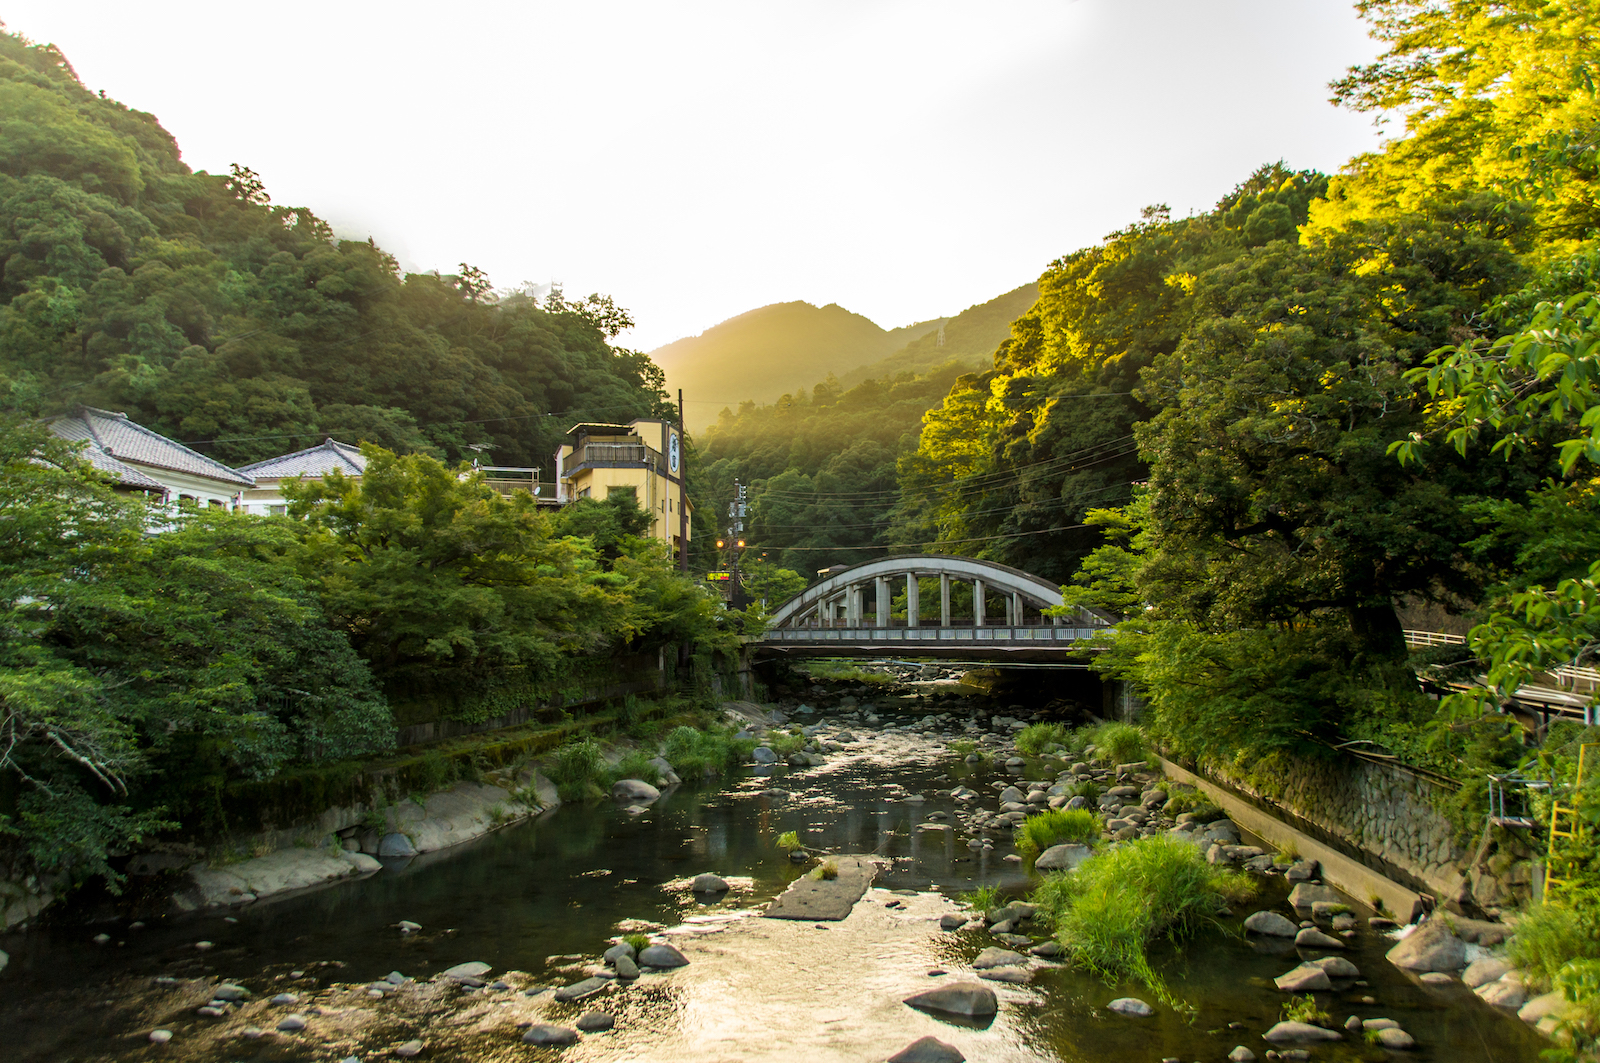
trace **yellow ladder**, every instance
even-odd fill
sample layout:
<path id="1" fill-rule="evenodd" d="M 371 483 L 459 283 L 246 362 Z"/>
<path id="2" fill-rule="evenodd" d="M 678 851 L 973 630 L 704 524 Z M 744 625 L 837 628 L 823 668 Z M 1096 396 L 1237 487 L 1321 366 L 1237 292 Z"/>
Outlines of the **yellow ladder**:
<path id="1" fill-rule="evenodd" d="M 1569 801 L 1565 802 L 1559 798 L 1552 800 L 1544 891 L 1546 902 L 1556 901 L 1559 890 L 1570 888 L 1574 859 L 1564 851 L 1583 834 L 1583 826 L 1578 807 L 1582 799 L 1581 791 L 1589 750 L 1600 749 L 1600 743 L 1584 743 L 1580 747 L 1577 775 Z"/>

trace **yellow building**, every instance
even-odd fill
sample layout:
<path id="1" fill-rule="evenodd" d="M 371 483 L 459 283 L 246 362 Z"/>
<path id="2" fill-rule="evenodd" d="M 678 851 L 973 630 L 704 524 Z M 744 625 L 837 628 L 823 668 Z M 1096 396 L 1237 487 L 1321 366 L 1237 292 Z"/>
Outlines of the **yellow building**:
<path id="1" fill-rule="evenodd" d="M 632 491 L 640 507 L 654 517 L 648 534 L 669 544 L 676 557 L 683 548 L 683 491 L 681 439 L 676 425 L 658 420 L 636 420 L 628 424 L 582 423 L 571 428 L 556 456 L 556 476 L 559 501 L 567 502 L 586 497 L 603 500 L 616 490 Z"/>

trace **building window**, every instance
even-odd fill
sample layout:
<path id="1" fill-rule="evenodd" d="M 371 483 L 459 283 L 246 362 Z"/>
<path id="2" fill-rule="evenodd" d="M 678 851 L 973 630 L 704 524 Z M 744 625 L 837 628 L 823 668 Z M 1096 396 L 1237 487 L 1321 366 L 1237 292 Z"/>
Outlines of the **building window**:
<path id="1" fill-rule="evenodd" d="M 588 486 L 579 491 L 579 498 L 589 498 L 591 494 L 591 490 Z"/>
<path id="2" fill-rule="evenodd" d="M 287 516 L 287 504 L 281 505 L 268 505 L 268 513 L 273 516 Z"/>

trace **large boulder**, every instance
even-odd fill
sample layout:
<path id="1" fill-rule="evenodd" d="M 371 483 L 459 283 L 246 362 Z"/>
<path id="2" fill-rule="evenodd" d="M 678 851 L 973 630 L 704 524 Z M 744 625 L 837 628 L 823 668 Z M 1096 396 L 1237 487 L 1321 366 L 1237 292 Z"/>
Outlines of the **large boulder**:
<path id="1" fill-rule="evenodd" d="M 986 1017 L 996 1015 L 998 1008 L 997 998 L 992 988 L 973 982 L 956 982 L 924 991 L 904 999 L 904 1003 L 923 1010 L 973 1017 Z"/>
<path id="2" fill-rule="evenodd" d="M 621 779 L 614 784 L 611 791 L 612 798 L 619 801 L 631 803 L 651 802 L 659 798 L 660 792 L 655 786 L 638 779 Z"/>
<path id="3" fill-rule="evenodd" d="M 1274 937 L 1293 938 L 1298 934 L 1300 928 L 1295 923 L 1278 913 L 1270 911 L 1258 911 L 1247 918 L 1243 925 L 1247 931 Z"/>
<path id="4" fill-rule="evenodd" d="M 1300 882 L 1292 889 L 1288 898 L 1290 905 L 1297 909 L 1310 909 L 1317 902 L 1343 903 L 1344 899 L 1337 891 L 1324 885 Z"/>
<path id="5" fill-rule="evenodd" d="M 757 746 L 752 752 L 752 758 L 755 763 L 761 765 L 769 765 L 777 763 L 778 759 L 777 754 L 770 748 L 766 746 Z"/>
<path id="6" fill-rule="evenodd" d="M 1343 949 L 1347 947 L 1342 940 L 1329 936 L 1314 928 L 1305 928 L 1299 930 L 1295 938 L 1295 943 L 1298 948 L 1323 950 L 1334 949 Z"/>
<path id="7" fill-rule="evenodd" d="M 1453 931 L 1445 918 L 1435 915 L 1417 927 L 1405 938 L 1388 951 L 1387 958 L 1395 966 L 1419 972 L 1455 972 L 1466 965 L 1466 945 Z"/>
<path id="8" fill-rule="evenodd" d="M 378 849 L 378 856 L 384 858 L 395 858 L 412 857 L 418 855 L 418 851 L 413 844 L 410 838 L 404 833 L 394 832 L 383 836 L 379 842 Z"/>
<path id="9" fill-rule="evenodd" d="M 681 779 L 676 773 L 673 767 L 665 758 L 658 756 L 649 760 L 649 765 L 657 772 L 660 785 L 666 787 L 673 787 L 681 784 Z"/>
<path id="10" fill-rule="evenodd" d="M 692 884 L 692 892 L 699 894 L 706 894 L 726 892 L 729 888 L 729 884 L 721 877 L 712 873 L 703 873 L 696 876 Z"/>
<path id="11" fill-rule="evenodd" d="M 1312 966 L 1320 967 L 1332 978 L 1347 978 L 1354 979 L 1360 977 L 1359 969 L 1350 961 L 1342 957 L 1334 956 L 1311 961 Z"/>

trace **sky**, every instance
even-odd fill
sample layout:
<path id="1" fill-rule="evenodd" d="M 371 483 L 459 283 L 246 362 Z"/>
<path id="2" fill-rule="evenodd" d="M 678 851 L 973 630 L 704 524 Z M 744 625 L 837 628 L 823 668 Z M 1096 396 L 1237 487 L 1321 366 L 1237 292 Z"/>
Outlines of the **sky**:
<path id="1" fill-rule="evenodd" d="M 1326 83 L 1378 51 L 1348 0 L 1074 0 L 962 3 L 919 0 L 664 2 L 485 0 L 469 4 L 277 0 L 271 4 L 0 0 L 7 29 L 62 48 L 86 86 L 156 115 L 176 138 L 190 167 L 217 173 L 238 162 L 257 171 L 276 204 L 309 207 L 343 235 L 374 238 L 411 270 L 481 267 L 498 287 L 559 282 L 569 296 L 610 293 L 638 322 L 618 343 L 646 351 L 774 301 L 835 302 L 888 328 L 952 314 L 1036 278 L 1049 262 L 1134 221 L 1145 204 L 1167 203 L 1175 216 L 1206 209 L 1263 162 L 1334 171 L 1379 140 L 1369 117 L 1333 108 Z"/>

